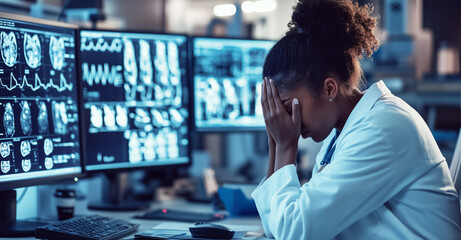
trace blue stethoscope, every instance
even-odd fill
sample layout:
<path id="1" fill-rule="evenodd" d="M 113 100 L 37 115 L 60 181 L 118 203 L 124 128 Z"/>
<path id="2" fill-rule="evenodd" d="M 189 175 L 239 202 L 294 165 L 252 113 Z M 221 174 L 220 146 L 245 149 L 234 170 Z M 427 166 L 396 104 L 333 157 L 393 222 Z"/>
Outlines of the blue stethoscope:
<path id="1" fill-rule="evenodd" d="M 331 159 L 333 154 L 335 150 L 336 144 L 336 140 L 338 137 L 340 133 L 340 131 L 338 130 L 336 130 L 335 135 L 331 141 L 327 149 L 327 152 L 324 157 L 322 161 L 321 160 L 321 165 L 318 171 L 319 172 L 321 172 L 327 164 L 328 165 L 331 161 Z"/>

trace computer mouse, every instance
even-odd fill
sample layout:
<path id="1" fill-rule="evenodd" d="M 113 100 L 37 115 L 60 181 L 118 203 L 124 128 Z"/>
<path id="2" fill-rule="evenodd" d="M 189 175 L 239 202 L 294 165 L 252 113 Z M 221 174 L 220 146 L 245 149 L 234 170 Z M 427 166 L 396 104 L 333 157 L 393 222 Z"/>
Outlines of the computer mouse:
<path id="1" fill-rule="evenodd" d="M 232 239 L 234 235 L 234 231 L 233 231 L 226 227 L 218 224 L 208 223 L 204 223 L 200 222 L 193 225 L 195 226 L 189 227 L 190 234 L 191 232 L 192 237 L 197 238 L 202 238 L 221 239 Z"/>

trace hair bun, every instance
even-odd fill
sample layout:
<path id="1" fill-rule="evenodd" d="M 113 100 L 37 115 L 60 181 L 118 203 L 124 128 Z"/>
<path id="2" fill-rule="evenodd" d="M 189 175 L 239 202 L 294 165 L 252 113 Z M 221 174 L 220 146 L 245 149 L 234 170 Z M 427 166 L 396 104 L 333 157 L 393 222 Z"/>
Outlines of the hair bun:
<path id="1" fill-rule="evenodd" d="M 359 6 L 357 2 L 353 2 L 350 0 L 300 0 L 294 8 L 291 21 L 288 25 L 290 29 L 287 34 L 305 34 L 312 41 L 326 47 L 349 52 L 360 57 L 365 54 L 369 57 L 379 46 L 379 41 L 374 34 L 374 29 L 376 26 L 376 18 L 369 16 L 373 10 L 373 5 Z"/>

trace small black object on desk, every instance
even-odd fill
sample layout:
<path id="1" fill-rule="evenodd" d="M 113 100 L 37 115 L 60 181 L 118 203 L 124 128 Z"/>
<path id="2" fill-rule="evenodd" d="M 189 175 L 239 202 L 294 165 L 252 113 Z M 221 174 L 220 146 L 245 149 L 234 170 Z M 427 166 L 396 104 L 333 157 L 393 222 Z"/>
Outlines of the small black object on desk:
<path id="1" fill-rule="evenodd" d="M 190 222 L 195 222 L 199 221 L 206 222 L 217 221 L 226 218 L 226 215 L 219 213 L 202 213 L 187 211 L 180 210 L 164 209 L 157 209 L 148 212 L 141 215 L 133 216 L 136 218 L 142 219 L 165 220 L 175 221 Z"/>
<path id="2" fill-rule="evenodd" d="M 57 205 L 58 219 L 60 220 L 64 220 L 72 218 L 74 215 L 74 209 L 76 198 L 76 191 L 72 189 L 57 189 L 54 195 L 56 200 Z"/>
<path id="3" fill-rule="evenodd" d="M 189 230 L 191 234 L 194 238 L 202 238 L 221 239 L 232 239 L 234 235 L 235 232 L 226 227 L 222 225 L 210 223 L 204 223 L 201 222 L 197 223 L 193 226 L 189 228 Z"/>

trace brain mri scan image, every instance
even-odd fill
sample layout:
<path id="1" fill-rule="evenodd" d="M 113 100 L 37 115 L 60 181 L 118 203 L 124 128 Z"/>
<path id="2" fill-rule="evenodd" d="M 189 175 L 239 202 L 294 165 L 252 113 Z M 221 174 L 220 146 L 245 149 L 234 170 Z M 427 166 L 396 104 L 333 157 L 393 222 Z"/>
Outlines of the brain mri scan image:
<path id="1" fill-rule="evenodd" d="M 5 131 L 6 136 L 11 137 L 14 135 L 15 131 L 15 127 L 14 114 L 13 109 L 11 103 L 9 103 L 9 102 L 5 104 L 4 111 L 4 120 L 3 118 Z"/>
<path id="2" fill-rule="evenodd" d="M 39 133 L 42 134 L 48 133 L 49 126 L 48 125 L 48 114 L 47 107 L 45 103 L 46 102 L 39 102 L 38 106 L 39 110 L 38 119 L 39 129 Z"/>
<path id="3" fill-rule="evenodd" d="M 66 106 L 64 102 L 54 102 L 52 103 L 53 109 L 53 120 L 55 132 L 57 134 L 67 134 L 67 122 L 68 124 L 67 111 Z"/>
<path id="4" fill-rule="evenodd" d="M 10 167 L 10 162 L 8 161 L 1 161 L 1 171 L 6 174 L 7 173 L 10 171 L 11 165 Z"/>
<path id="5" fill-rule="evenodd" d="M 53 162 L 52 158 L 48 157 L 46 157 L 45 160 L 44 164 L 46 169 L 48 170 L 52 169 L 54 165 Z"/>
<path id="6" fill-rule="evenodd" d="M 115 114 L 115 110 L 111 107 L 107 105 L 105 105 L 103 106 L 104 112 L 104 122 L 107 128 L 112 128 L 110 129 L 116 128 L 115 121 L 116 123 Z"/>
<path id="7" fill-rule="evenodd" d="M 24 159 L 26 160 L 22 160 L 22 168 L 24 172 L 26 172 L 30 171 L 31 167 L 31 160 L 29 159 Z"/>
<path id="8" fill-rule="evenodd" d="M 44 140 L 44 152 L 46 156 L 48 156 L 52 153 L 54 148 L 52 140 L 47 138 L 47 139 Z"/>
<path id="9" fill-rule="evenodd" d="M 22 141 L 20 147 L 21 155 L 24 157 L 28 156 L 30 154 L 31 150 L 31 145 L 29 141 Z"/>
<path id="10" fill-rule="evenodd" d="M 0 144 L 0 156 L 1 154 L 2 158 L 5 158 L 9 156 L 11 151 L 10 148 L 11 143 L 9 142 L 3 142 L 1 143 Z"/>
<path id="11" fill-rule="evenodd" d="M 27 101 L 22 101 L 20 105 L 21 105 L 22 110 L 21 111 L 20 117 L 20 121 L 22 129 L 24 135 L 27 135 L 31 133 L 32 129 L 31 112 L 30 107 Z"/>
<path id="12" fill-rule="evenodd" d="M 128 125 L 128 110 L 127 108 L 120 105 L 117 105 L 116 108 L 116 112 L 117 116 L 116 117 L 116 121 L 119 127 L 126 128 Z"/>
<path id="13" fill-rule="evenodd" d="M 38 35 L 36 34 L 30 35 L 32 34 L 25 33 L 24 38 L 24 55 L 27 63 L 29 67 L 34 69 L 38 67 L 41 63 L 41 44 Z"/>
<path id="14" fill-rule="evenodd" d="M 91 113 L 90 119 L 92 126 L 97 128 L 101 128 L 103 124 L 103 111 L 98 107 L 94 105 L 93 104 L 90 108 Z"/>
<path id="15" fill-rule="evenodd" d="M 16 61 L 17 57 L 17 43 L 15 34 L 11 31 L 8 35 L 7 33 L 2 31 L 0 34 L 0 41 L 2 56 L 2 58 L 5 64 L 9 67 L 13 67 Z"/>
<path id="16" fill-rule="evenodd" d="M 57 38 L 53 36 L 51 36 L 50 40 L 49 53 L 51 62 L 54 69 L 59 71 L 63 68 L 64 64 L 65 50 L 64 38 L 60 37 L 61 38 Z"/>

